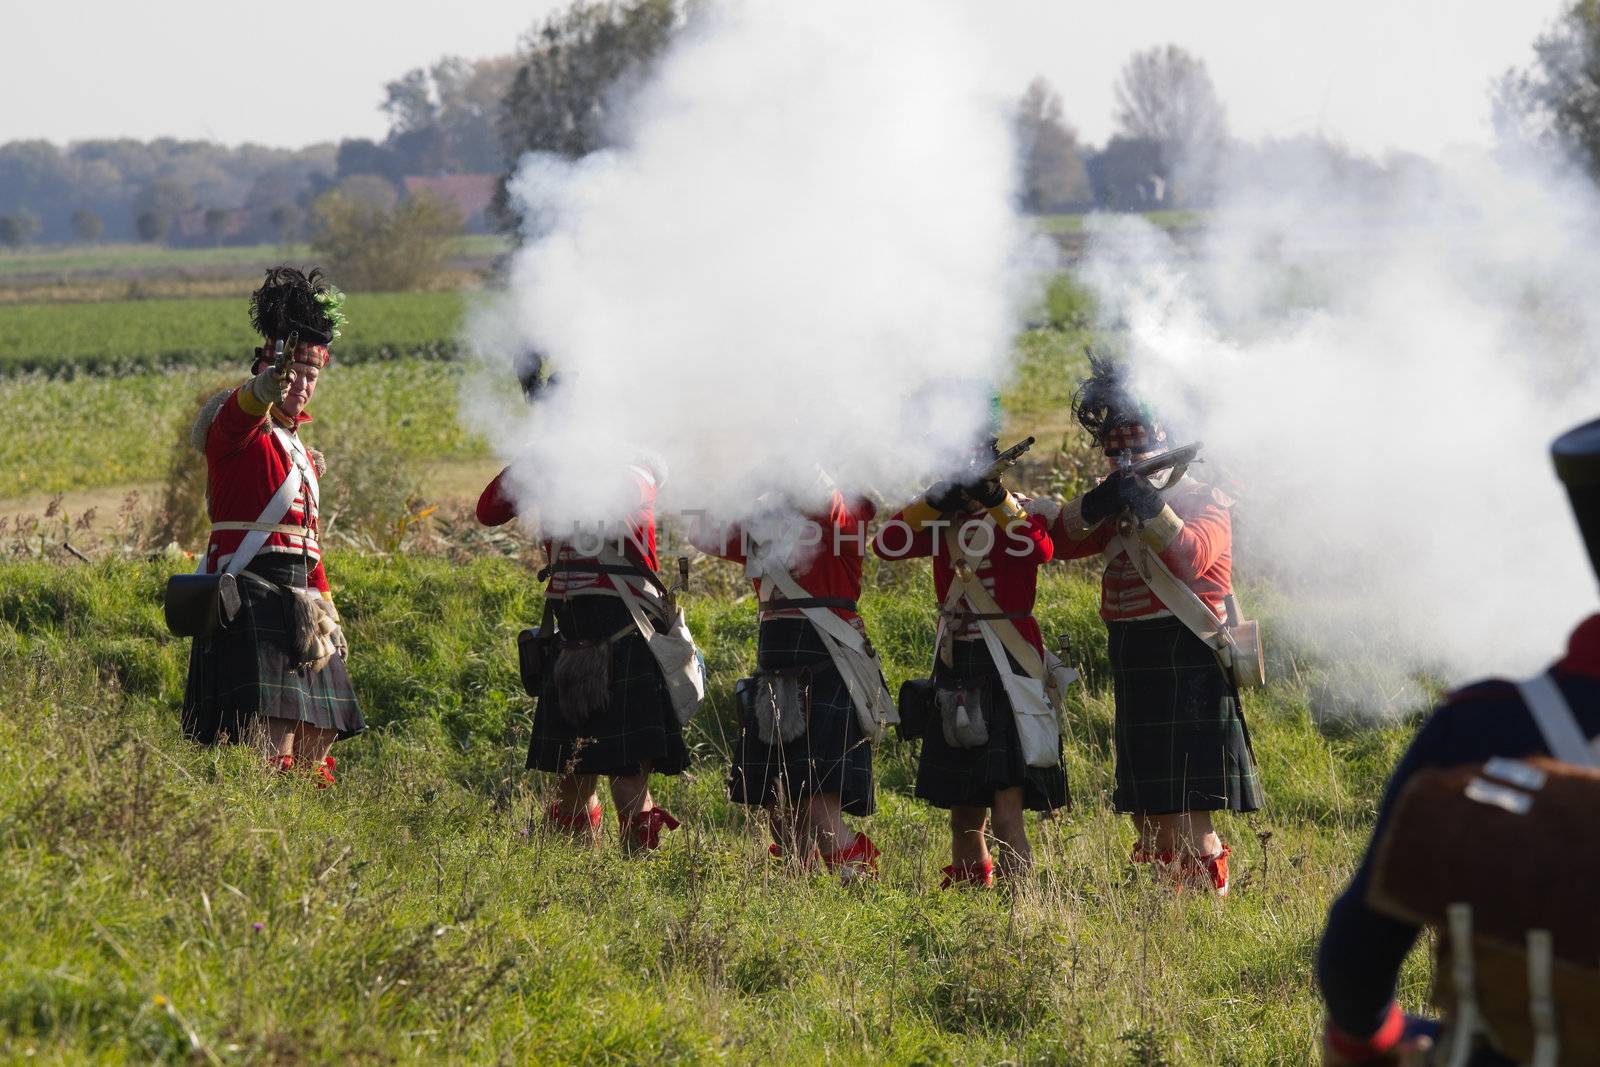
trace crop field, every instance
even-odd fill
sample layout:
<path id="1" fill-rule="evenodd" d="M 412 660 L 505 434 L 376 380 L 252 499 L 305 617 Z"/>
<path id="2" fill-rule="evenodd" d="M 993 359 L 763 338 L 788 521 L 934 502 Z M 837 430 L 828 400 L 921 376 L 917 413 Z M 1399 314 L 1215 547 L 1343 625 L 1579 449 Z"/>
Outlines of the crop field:
<path id="1" fill-rule="evenodd" d="M 72 305 L 38 307 L 25 335 L 45 346 L 45 321 L 76 331 L 79 348 L 98 353 L 93 362 L 70 364 L 71 371 L 0 374 L 0 405 L 13 431 L 0 441 L 0 498 L 159 481 L 181 430 L 186 431 L 201 400 L 216 389 L 244 380 L 252 338 L 237 301 L 138 301 L 81 306 L 86 314 L 75 318 Z M 307 436 L 337 461 L 342 448 L 382 444 L 404 462 L 417 464 L 487 456 L 487 445 L 460 428 L 456 416 L 457 387 L 463 372 L 460 364 L 402 354 L 454 352 L 453 334 L 464 298 L 457 294 L 352 295 L 352 334 L 340 340 L 325 388 L 318 392 Z M 1061 294 L 1048 314 L 1063 327 L 1027 331 L 1018 341 L 1015 378 L 1001 385 L 1008 436 L 1038 435 L 1040 458 L 1071 432 L 1069 404 L 1086 340 L 1075 296 Z M 192 332 L 209 339 L 204 363 L 142 373 L 143 363 L 128 354 L 145 345 L 156 347 Z M 16 328 L 15 309 L 0 308 L 0 338 Z M 85 368 L 133 367 L 121 374 L 77 372 Z M 404 338 L 364 349 L 362 337 Z M 0 343 L 0 368 L 12 349 Z M 364 350 L 385 356 L 362 361 Z"/>
<path id="2" fill-rule="evenodd" d="M 1302 671 L 1246 699 L 1269 801 L 1264 813 L 1225 822 L 1241 874 L 1226 902 L 1156 887 L 1129 867 L 1127 821 L 1110 812 L 1110 710 L 1092 577 L 1052 566 L 1040 589 L 1045 632 L 1067 632 L 1092 684 L 1073 698 L 1067 756 L 1074 809 L 1030 826 L 1040 867 L 1017 893 L 938 893 L 947 840 L 942 818 L 910 796 L 913 751 L 892 740 L 876 752 L 880 811 L 864 823 L 886 852 L 881 882 L 847 889 L 770 863 L 759 828 L 722 794 L 732 682 L 754 662 L 751 601 L 692 594 L 690 623 L 709 654 L 712 699 L 691 728 L 694 762 L 685 777 L 658 780 L 660 801 L 685 822 L 648 861 L 622 860 L 613 834 L 592 854 L 542 835 L 540 781 L 521 769 L 531 705 L 514 684 L 513 634 L 538 616 L 537 585 L 524 567 L 499 558 L 464 564 L 336 553 L 329 561 L 351 637 L 351 670 L 374 730 L 339 749 L 340 787 L 328 793 L 265 775 L 246 752 L 191 747 L 175 728 L 187 644 L 165 636 L 157 603 L 170 563 L 0 564 L 0 899 L 0 1058 L 33 1062 L 330 1062 L 431 1059 L 481 1062 L 1295 1064 L 1312 1063 L 1320 1018 L 1309 966 L 1325 905 L 1354 861 L 1383 778 L 1408 734 L 1404 728 L 1325 732 L 1308 716 Z M 933 596 L 926 566 L 870 567 L 863 609 L 894 683 L 922 669 L 932 637 Z M 1406 971 L 1404 1002 L 1419 1005 L 1426 971 L 1419 953 Z"/>
<path id="3" fill-rule="evenodd" d="M 123 373 L 180 366 L 207 367 L 243 362 L 259 339 L 251 332 L 244 299 L 115 300 L 88 304 L 47 303 L 0 306 L 0 377 L 34 371 L 65 377 L 81 374 Z M 341 363 L 354 364 L 411 355 L 447 359 L 456 353 L 455 337 L 466 299 L 461 293 L 352 294 L 348 303 L 352 325 L 338 343 L 337 356 Z"/>
<path id="4" fill-rule="evenodd" d="M 34 375 L 0 379 L 0 405 L 12 431 L 0 440 L 0 474 L 5 478 L 5 497 L 161 481 L 176 447 L 181 447 L 201 402 L 215 390 L 244 381 L 248 370 L 240 364 L 231 369 L 187 370 L 117 377 L 80 377 L 65 381 Z M 486 456 L 486 444 L 460 427 L 455 413 L 460 366 L 418 359 L 330 368 L 328 388 L 317 395 L 305 437 L 335 459 L 359 450 L 379 449 L 399 462 L 418 464 Z"/>
<path id="5" fill-rule="evenodd" d="M 126 273 L 185 273 L 239 270 L 255 273 L 266 263 L 306 260 L 311 254 L 308 246 L 267 244 L 177 249 L 156 244 L 129 244 L 75 245 L 43 247 L 0 253 L 0 283 L 10 277 L 33 275 L 64 277 L 87 274 Z M 484 257 L 498 255 L 508 248 L 506 240 L 498 235 L 463 235 L 455 240 L 455 256 Z"/>

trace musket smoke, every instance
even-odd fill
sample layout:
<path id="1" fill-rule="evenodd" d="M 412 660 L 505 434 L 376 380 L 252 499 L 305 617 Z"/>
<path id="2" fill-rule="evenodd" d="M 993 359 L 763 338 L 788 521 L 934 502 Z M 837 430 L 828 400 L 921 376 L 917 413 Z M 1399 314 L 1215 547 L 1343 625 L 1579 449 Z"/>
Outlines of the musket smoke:
<path id="1" fill-rule="evenodd" d="M 1371 712 L 1415 706 L 1422 696 L 1407 680 L 1423 671 L 1455 681 L 1488 673 L 1533 671 L 1560 653 L 1568 629 L 1596 600 L 1567 508 L 1549 467 L 1548 443 L 1565 425 L 1596 414 L 1600 337 L 1593 298 L 1600 271 L 1592 252 L 1600 221 L 1592 185 L 1546 163 L 1457 157 L 1426 184 L 1400 184 L 1385 201 L 1366 200 L 1331 174 L 1308 170 L 1267 175 L 1270 183 L 1235 181 L 1192 255 L 1140 220 L 1113 220 L 1099 226 L 1081 274 L 1098 296 L 1106 321 L 1124 329 L 1139 385 L 1190 436 L 1204 436 L 1212 460 L 1240 482 L 1238 573 L 1268 576 L 1288 597 L 1283 616 L 1303 646 L 1331 668 L 1339 705 Z M 1339 678 L 1363 681 L 1338 692 Z"/>
<path id="2" fill-rule="evenodd" d="M 560 383 L 529 415 L 516 417 L 475 393 L 465 416 L 515 466 L 517 487 L 549 522 L 605 519 L 614 502 L 595 493 L 602 475 L 648 447 L 672 468 L 662 505 L 738 519 L 761 494 L 777 493 L 814 503 L 819 467 L 846 490 L 903 486 L 947 465 L 984 425 L 989 391 L 1005 374 L 1030 256 L 1013 208 L 1014 158 L 1008 101 L 993 94 L 954 5 L 901 1 L 863 5 L 829 1 L 803 4 L 755 3 L 709 6 L 682 33 L 631 110 L 617 149 L 572 163 L 537 156 L 524 159 L 512 188 L 539 221 L 512 265 L 508 294 L 474 321 L 473 341 L 479 350 L 506 352 L 527 344 L 550 354 Z"/>

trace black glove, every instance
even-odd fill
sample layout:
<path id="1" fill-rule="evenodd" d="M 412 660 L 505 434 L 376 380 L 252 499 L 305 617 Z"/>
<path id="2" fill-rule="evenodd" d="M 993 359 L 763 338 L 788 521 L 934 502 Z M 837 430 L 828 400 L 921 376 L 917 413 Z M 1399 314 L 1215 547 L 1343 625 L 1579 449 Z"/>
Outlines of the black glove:
<path id="1" fill-rule="evenodd" d="M 942 514 L 948 514 L 963 511 L 969 498 L 966 489 L 962 485 L 946 481 L 941 481 L 932 486 L 926 493 L 924 498 L 927 504 Z"/>
<path id="2" fill-rule="evenodd" d="M 1084 523 L 1091 527 L 1120 511 L 1123 505 L 1122 496 L 1123 472 L 1115 472 L 1082 497 L 1081 512 Z"/>
<path id="3" fill-rule="evenodd" d="M 980 503 L 988 510 L 998 506 L 1006 499 L 1007 491 L 999 479 L 965 483 L 961 488 L 967 497 Z"/>
<path id="4" fill-rule="evenodd" d="M 1125 479 L 1121 492 L 1123 506 L 1129 509 L 1137 519 L 1143 522 L 1153 519 L 1160 514 L 1165 506 L 1158 491 L 1144 478 L 1129 472 L 1121 472 L 1121 476 Z"/>

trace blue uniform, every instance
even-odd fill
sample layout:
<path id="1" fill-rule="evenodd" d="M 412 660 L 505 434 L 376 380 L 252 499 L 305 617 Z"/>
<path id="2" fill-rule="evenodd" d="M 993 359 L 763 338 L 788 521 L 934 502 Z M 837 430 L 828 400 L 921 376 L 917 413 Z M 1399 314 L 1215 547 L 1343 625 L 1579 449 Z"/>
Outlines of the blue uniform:
<path id="1" fill-rule="evenodd" d="M 1372 909 L 1366 898 L 1374 860 L 1372 843 L 1344 892 L 1333 903 L 1317 960 L 1317 976 L 1327 1006 L 1329 1041 L 1350 1058 L 1382 1055 L 1400 1036 L 1401 1017 L 1393 996 L 1401 965 L 1417 938 L 1420 928 Z M 1549 754 L 1541 735 L 1513 683 L 1491 679 L 1453 693 L 1426 722 L 1397 766 L 1386 788 L 1371 841 L 1379 841 L 1401 790 L 1411 776 L 1424 768 L 1480 763 L 1496 756 L 1513 758 Z M 1551 671 L 1586 736 L 1600 736 L 1600 614 L 1582 623 L 1572 634 L 1567 654 Z M 1480 1056 L 1474 1065 L 1509 1064 L 1510 1060 Z M 1516 857 L 1486 857 L 1486 862 L 1516 862 Z"/>

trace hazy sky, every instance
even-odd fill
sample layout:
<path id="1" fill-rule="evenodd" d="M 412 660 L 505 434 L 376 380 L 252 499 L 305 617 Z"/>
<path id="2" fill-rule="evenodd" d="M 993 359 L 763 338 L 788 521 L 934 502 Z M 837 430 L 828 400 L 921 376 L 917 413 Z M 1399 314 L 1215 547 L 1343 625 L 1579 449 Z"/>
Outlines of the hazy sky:
<path id="1" fill-rule="evenodd" d="M 38 137 L 60 142 L 96 137 L 176 137 L 298 145 L 350 136 L 381 137 L 387 127 L 379 106 L 382 83 L 448 52 L 473 57 L 513 51 L 520 35 L 546 13 L 567 5 L 549 0 L 471 0 L 449 4 L 366 0 L 330 0 L 318 5 L 241 4 L 234 0 L 162 0 L 143 6 L 104 0 L 0 0 L 0 26 L 8 45 L 0 73 L 0 141 Z M 1248 138 L 1319 131 L 1369 153 L 1397 147 L 1432 155 L 1451 145 L 1488 143 L 1487 86 L 1506 67 L 1528 61 L 1532 39 L 1563 5 L 1560 0 L 1509 0 L 1471 4 L 1455 0 L 1357 0 L 1335 5 L 1264 0 L 1105 2 L 1066 0 L 971 0 L 975 45 L 993 55 L 996 86 L 1019 92 L 1036 73 L 1049 78 L 1063 95 L 1068 118 L 1090 142 L 1102 142 L 1111 129 L 1112 81 L 1132 50 L 1176 42 L 1206 60 L 1237 134 Z"/>

